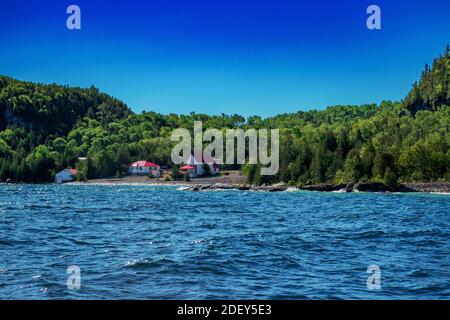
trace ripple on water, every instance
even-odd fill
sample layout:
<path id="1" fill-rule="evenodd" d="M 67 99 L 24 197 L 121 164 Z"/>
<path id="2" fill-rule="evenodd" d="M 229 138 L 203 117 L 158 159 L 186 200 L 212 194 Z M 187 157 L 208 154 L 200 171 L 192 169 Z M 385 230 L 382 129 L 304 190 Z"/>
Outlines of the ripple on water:
<path id="1" fill-rule="evenodd" d="M 161 258 L 157 259 L 153 259 L 155 260 L 147 259 L 133 259 L 126 262 L 124 266 L 125 268 L 132 269 L 140 270 L 143 269 L 149 269 L 165 267 L 176 264 L 176 261 L 166 258 Z"/>

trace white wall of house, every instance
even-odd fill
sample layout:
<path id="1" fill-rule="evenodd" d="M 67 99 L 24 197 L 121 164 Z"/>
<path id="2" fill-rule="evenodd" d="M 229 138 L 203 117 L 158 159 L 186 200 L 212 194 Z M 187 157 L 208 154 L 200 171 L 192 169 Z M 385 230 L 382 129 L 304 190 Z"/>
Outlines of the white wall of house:
<path id="1" fill-rule="evenodd" d="M 196 167 L 195 172 L 197 176 L 200 176 L 205 174 L 204 165 L 205 163 L 197 160 L 194 156 L 191 155 L 188 159 L 186 164 L 189 165 Z M 211 162 L 206 163 L 209 166 L 211 175 L 214 175 L 219 173 L 219 169 L 218 165 L 213 165 L 215 164 L 214 160 L 211 160 Z"/>
<path id="2" fill-rule="evenodd" d="M 64 170 L 60 172 L 58 172 L 55 176 L 55 182 L 57 183 L 61 183 L 73 181 L 75 180 L 75 178 L 68 170 Z"/>
<path id="3" fill-rule="evenodd" d="M 159 168 L 156 170 L 152 170 L 151 173 L 153 177 L 158 178 L 161 176 L 161 172 Z"/>
<path id="4" fill-rule="evenodd" d="M 142 175 L 151 173 L 150 172 L 150 167 L 140 166 L 130 166 L 129 169 L 129 173 L 130 173 L 134 175 L 142 174 Z"/>
<path id="5" fill-rule="evenodd" d="M 135 175 L 147 175 L 151 173 L 153 174 L 156 171 L 158 171 L 158 177 L 159 175 L 160 166 L 156 167 L 138 166 L 130 166 L 128 171 L 129 171 L 130 174 Z"/>

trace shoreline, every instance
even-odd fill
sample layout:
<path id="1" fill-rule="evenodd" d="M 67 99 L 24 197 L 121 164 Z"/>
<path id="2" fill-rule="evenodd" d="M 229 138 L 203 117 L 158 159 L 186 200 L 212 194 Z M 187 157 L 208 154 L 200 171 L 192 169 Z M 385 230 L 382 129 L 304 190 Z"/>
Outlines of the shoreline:
<path id="1" fill-rule="evenodd" d="M 203 191 L 224 190 L 261 191 L 265 192 L 300 191 L 341 192 L 339 193 L 362 192 L 394 192 L 409 193 L 414 192 L 427 193 L 450 194 L 450 182 L 427 182 L 405 183 L 397 187 L 390 187 L 377 182 L 338 184 L 333 184 L 325 183 L 293 187 L 285 183 L 278 183 L 270 185 L 266 185 L 256 186 L 248 184 L 240 175 L 238 179 L 235 177 L 216 177 L 191 179 L 191 181 L 168 181 L 156 179 L 149 179 L 144 176 L 131 176 L 122 178 L 96 179 L 80 182 L 71 182 L 70 185 L 134 185 L 165 186 L 184 187 L 189 191 Z"/>
<path id="2" fill-rule="evenodd" d="M 391 187 L 379 182 L 365 182 L 342 184 L 323 183 L 300 186 L 291 186 L 282 182 L 273 184 L 255 185 L 248 184 L 245 176 L 236 174 L 232 175 L 202 178 L 194 178 L 190 181 L 167 181 L 161 178 L 150 179 L 145 176 L 126 176 L 122 178 L 109 178 L 93 179 L 85 181 L 76 181 L 63 183 L 66 185 L 107 185 L 140 186 L 169 186 L 182 188 L 187 191 L 203 191 L 226 190 L 256 191 L 267 192 L 300 191 L 313 191 L 324 192 L 347 193 L 355 192 L 402 193 L 419 193 L 442 194 L 450 194 L 450 182 L 421 182 L 405 183 L 395 187 Z M 8 181 L 0 184 L 10 184 Z M 23 183 L 10 183 L 12 184 L 21 184 Z"/>

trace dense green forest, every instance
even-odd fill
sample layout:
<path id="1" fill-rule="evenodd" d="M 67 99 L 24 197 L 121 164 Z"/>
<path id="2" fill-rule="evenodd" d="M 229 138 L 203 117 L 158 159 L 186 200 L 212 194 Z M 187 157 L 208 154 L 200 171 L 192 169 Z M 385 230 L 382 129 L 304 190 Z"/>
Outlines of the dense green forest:
<path id="1" fill-rule="evenodd" d="M 170 153 L 174 144 L 169 140 L 172 130 L 179 127 L 192 128 L 194 120 L 203 120 L 203 128 L 280 128 L 280 169 L 278 175 L 271 177 L 261 177 L 257 165 L 246 165 L 242 169 L 252 183 L 283 181 L 293 184 L 307 184 L 325 182 L 337 183 L 363 181 L 380 181 L 391 185 L 408 181 L 423 181 L 450 180 L 450 54 L 448 46 L 444 53 L 435 59 L 430 68 L 427 64 L 419 80 L 401 102 L 384 101 L 380 105 L 346 106 L 335 106 L 319 111 L 314 110 L 280 115 L 264 119 L 258 116 L 244 117 L 237 115 L 208 115 L 192 113 L 188 115 L 164 115 L 153 112 L 135 114 L 122 102 L 99 91 L 93 87 L 86 89 L 54 85 L 46 85 L 20 81 L 0 75 L 0 180 L 10 179 L 16 182 L 42 182 L 53 181 L 55 172 L 67 167 L 79 167 L 79 179 L 107 177 L 125 172 L 128 163 L 138 159 L 146 159 L 171 167 Z"/>

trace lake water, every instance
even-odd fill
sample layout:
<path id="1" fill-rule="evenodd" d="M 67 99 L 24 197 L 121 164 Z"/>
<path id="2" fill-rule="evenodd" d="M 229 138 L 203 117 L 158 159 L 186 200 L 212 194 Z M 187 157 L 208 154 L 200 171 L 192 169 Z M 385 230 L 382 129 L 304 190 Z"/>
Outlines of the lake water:
<path id="1" fill-rule="evenodd" d="M 450 195 L 292 192 L 270 193 L 234 191 L 197 192 L 179 191 L 176 187 L 65 185 L 0 185 L 0 299 L 267 299 L 398 299 L 450 299 Z M 72 264 L 81 269 L 81 289 L 67 288 L 67 269 Z M 368 290 L 367 283 L 369 265 L 380 266 L 380 290 Z"/>

